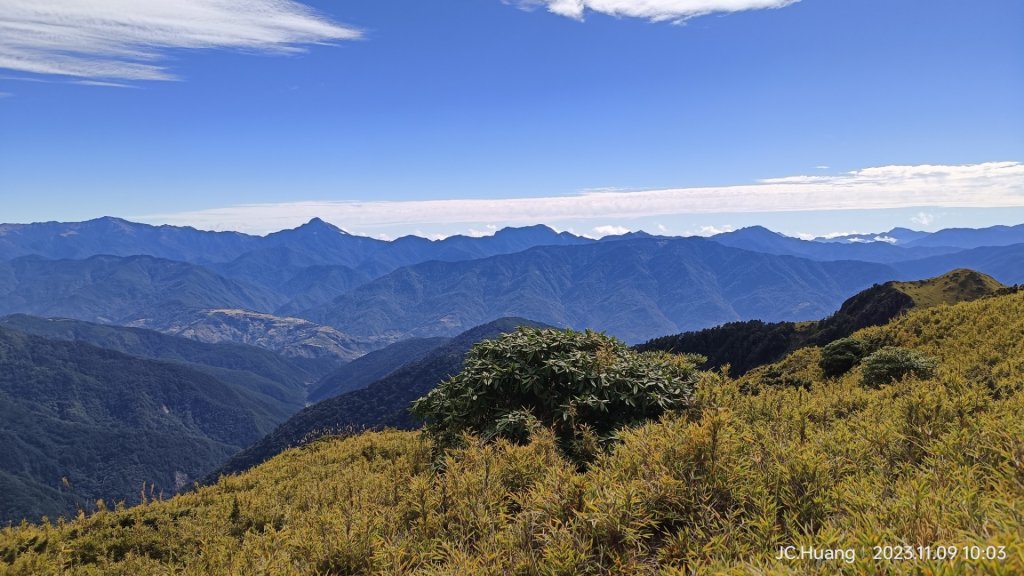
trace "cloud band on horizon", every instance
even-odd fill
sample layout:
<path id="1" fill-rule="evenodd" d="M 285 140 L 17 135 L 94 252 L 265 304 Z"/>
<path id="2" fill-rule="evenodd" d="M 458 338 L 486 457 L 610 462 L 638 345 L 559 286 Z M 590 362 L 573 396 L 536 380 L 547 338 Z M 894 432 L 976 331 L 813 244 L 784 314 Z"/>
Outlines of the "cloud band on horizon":
<path id="1" fill-rule="evenodd" d="M 160 63 L 166 50 L 223 48 L 275 52 L 300 51 L 299 45 L 361 38 L 360 30 L 331 22 L 304 5 L 292 0 L 178 0 L 166 3 L 131 0 L 4 0 L 0 5 L 0 68 L 26 73 L 98 79 L 134 80 L 172 80 L 176 77 Z"/>
<path id="2" fill-rule="evenodd" d="M 747 185 L 633 191 L 589 192 L 568 196 L 492 199 L 445 199 L 398 201 L 311 201 L 239 205 L 222 208 L 134 217 L 141 221 L 156 224 L 186 225 L 209 230 L 233 230 L 260 234 L 295 226 L 316 216 L 356 231 L 395 225 L 455 224 L 499 221 L 506 225 L 549 223 L 578 219 L 625 219 L 664 215 L 787 212 L 908 208 L 915 207 L 979 208 L 1024 207 L 1024 162 L 993 162 L 956 166 L 925 165 L 873 167 L 833 176 L 799 176 L 767 179 Z"/>

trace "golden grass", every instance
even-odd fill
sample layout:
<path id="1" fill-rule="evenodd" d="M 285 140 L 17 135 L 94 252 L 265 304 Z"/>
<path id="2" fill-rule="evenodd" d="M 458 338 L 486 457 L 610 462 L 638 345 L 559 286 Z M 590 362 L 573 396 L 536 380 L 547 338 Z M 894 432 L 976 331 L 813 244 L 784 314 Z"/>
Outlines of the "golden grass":
<path id="1" fill-rule="evenodd" d="M 254 470 L 173 499 L 51 523 L 0 529 L 0 574 L 269 574 L 902 574 L 1024 574 L 1024 292 L 1013 295 L 915 311 L 887 326 L 867 329 L 856 335 L 922 351 L 940 360 L 936 376 L 929 380 L 906 380 L 874 391 L 860 387 L 859 367 L 837 380 L 824 380 L 817 365 L 819 349 L 800 350 L 774 367 L 813 382 L 811 390 L 767 384 L 763 368 L 735 381 L 711 373 L 702 376 L 694 409 L 624 432 L 620 444 L 582 473 L 560 457 L 551 434 L 539 433 L 527 446 L 475 442 L 450 454 L 440 474 L 434 470 L 429 443 L 419 433 L 375 432 L 344 439 L 326 439 L 285 453 Z M 1006 559 L 969 561 L 877 561 L 871 558 L 873 545 L 1003 546 Z M 855 563 L 776 560 L 779 545 L 857 548 Z"/>

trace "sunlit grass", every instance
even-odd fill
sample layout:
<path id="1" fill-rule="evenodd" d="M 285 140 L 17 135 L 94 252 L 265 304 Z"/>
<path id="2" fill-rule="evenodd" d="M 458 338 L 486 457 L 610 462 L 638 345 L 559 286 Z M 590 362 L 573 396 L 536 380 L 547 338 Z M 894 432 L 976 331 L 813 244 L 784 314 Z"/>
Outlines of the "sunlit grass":
<path id="1" fill-rule="evenodd" d="M 527 446 L 471 440 L 438 468 L 432 460 L 432 445 L 419 433 L 375 432 L 344 439 L 326 439 L 286 452 L 250 472 L 172 499 L 40 525 L 26 525 L 0 530 L 0 574 L 667 574 L 832 573 L 1024 574 L 1024 293 L 915 312 L 887 326 L 862 330 L 856 337 L 915 350 L 939 360 L 933 378 L 911 378 L 875 389 L 862 387 L 860 366 L 834 380 L 822 377 L 817 348 L 801 350 L 772 368 L 758 369 L 738 381 L 714 374 L 702 375 L 692 409 L 622 433 L 621 442 L 583 472 L 562 457 L 552 434 L 540 432 Z M 1005 546 L 1006 560 L 905 562 L 871 560 L 872 545 Z M 856 563 L 775 560 L 783 545 L 858 548 Z M 810 390 L 785 382 L 810 382 Z"/>

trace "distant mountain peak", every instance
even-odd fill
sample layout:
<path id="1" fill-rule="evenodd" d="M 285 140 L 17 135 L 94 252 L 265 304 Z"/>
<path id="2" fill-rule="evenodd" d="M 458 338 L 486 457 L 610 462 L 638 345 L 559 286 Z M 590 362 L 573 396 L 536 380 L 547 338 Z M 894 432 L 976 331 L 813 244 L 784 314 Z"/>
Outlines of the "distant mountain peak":
<path id="1" fill-rule="evenodd" d="M 513 226 L 504 227 L 496 231 L 493 235 L 494 238 L 529 237 L 530 238 L 546 238 L 559 236 L 560 234 L 550 227 L 543 224 L 537 224 L 535 225 L 523 226 L 519 227 Z"/>
<path id="2" fill-rule="evenodd" d="M 549 226 L 542 224 L 518 227 L 506 227 L 496 231 L 493 237 L 497 239 L 508 239 L 515 238 L 524 239 L 537 242 L 542 242 L 558 238 L 567 239 L 578 239 L 579 237 L 568 232 L 559 232 Z"/>
<path id="3" fill-rule="evenodd" d="M 107 229 L 111 229 L 122 230 L 127 232 L 149 227 L 148 225 L 134 222 L 113 216 L 105 216 L 83 222 L 82 225 L 89 226 L 101 226 Z"/>
<path id="4" fill-rule="evenodd" d="M 282 232 L 293 232 L 307 234 L 337 234 L 349 236 L 349 233 L 334 225 L 318 217 L 314 217 L 307 222 L 293 229 Z"/>
<path id="5" fill-rule="evenodd" d="M 113 216 L 102 216 L 85 222 L 113 222 L 127 224 L 135 224 L 131 222 L 122 218 L 117 217 Z"/>
<path id="6" fill-rule="evenodd" d="M 639 239 L 664 238 L 653 235 L 643 230 L 637 231 L 630 231 L 622 234 L 603 236 L 600 241 L 630 240 Z"/>
<path id="7" fill-rule="evenodd" d="M 536 224 L 534 225 L 522 226 L 518 227 L 512 226 L 505 227 L 497 231 L 495 234 L 504 234 L 522 231 L 535 231 L 556 233 L 554 229 L 544 224 Z"/>
<path id="8" fill-rule="evenodd" d="M 725 232 L 718 235 L 767 235 L 773 237 L 782 237 L 786 236 L 760 225 L 755 225 L 753 226 L 745 227 L 729 232 Z"/>
<path id="9" fill-rule="evenodd" d="M 347 235 L 348 233 L 336 226 L 318 217 L 314 217 L 305 224 L 304 227 L 316 229 L 326 229 L 338 232 Z"/>
<path id="10" fill-rule="evenodd" d="M 780 242 L 800 242 L 798 238 L 793 238 L 759 225 L 755 225 L 713 235 L 709 237 L 712 240 L 725 243 L 732 245 L 736 242 L 754 242 L 764 244 L 776 245 Z"/>

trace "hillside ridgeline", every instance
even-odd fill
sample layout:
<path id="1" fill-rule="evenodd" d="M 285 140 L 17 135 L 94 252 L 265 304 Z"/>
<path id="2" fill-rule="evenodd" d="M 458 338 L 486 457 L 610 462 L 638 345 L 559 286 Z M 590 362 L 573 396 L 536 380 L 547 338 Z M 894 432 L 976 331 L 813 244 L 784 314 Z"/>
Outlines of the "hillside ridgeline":
<path id="1" fill-rule="evenodd" d="M 912 309 L 955 304 L 998 294 L 1008 289 L 990 276 L 969 270 L 958 269 L 934 278 L 909 282 L 891 281 L 873 286 L 846 300 L 837 312 L 819 321 L 807 322 L 766 322 L 758 320 L 727 323 L 713 328 L 656 338 L 638 346 L 638 350 L 661 350 L 670 352 L 699 354 L 708 358 L 705 368 L 719 368 L 729 364 L 731 373 L 741 375 L 756 367 L 780 360 L 788 353 L 806 346 L 823 346 L 868 326 L 882 325 Z"/>
<path id="2" fill-rule="evenodd" d="M 852 338 L 928 359 L 931 373 L 864 385 L 868 365 L 855 366 L 839 377 L 826 378 L 821 370 L 822 349 L 811 346 L 737 382 L 716 374 L 703 374 L 689 408 L 620 434 L 620 442 L 583 472 L 561 456 L 552 434 L 537 430 L 528 444 L 471 441 L 436 464 L 430 442 L 417 432 L 370 432 L 347 438 L 328 438 L 285 452 L 253 470 L 181 496 L 125 510 L 104 511 L 66 522 L 0 530 L 0 561 L 11 575 L 121 573 L 238 574 L 687 574 L 752 573 L 813 574 L 1024 573 L 1024 472 L 1024 380 L 1024 292 L 912 311 L 884 325 L 857 331 Z M 872 545 L 957 546 L 957 557 L 939 562 L 873 560 Z M 857 559 L 798 563 L 776 559 L 780 546 L 855 547 Z M 770 368 L 796 375 L 807 385 L 791 386 L 764 379 Z M 994 558 L 968 559 L 964 546 L 992 547 Z"/>

